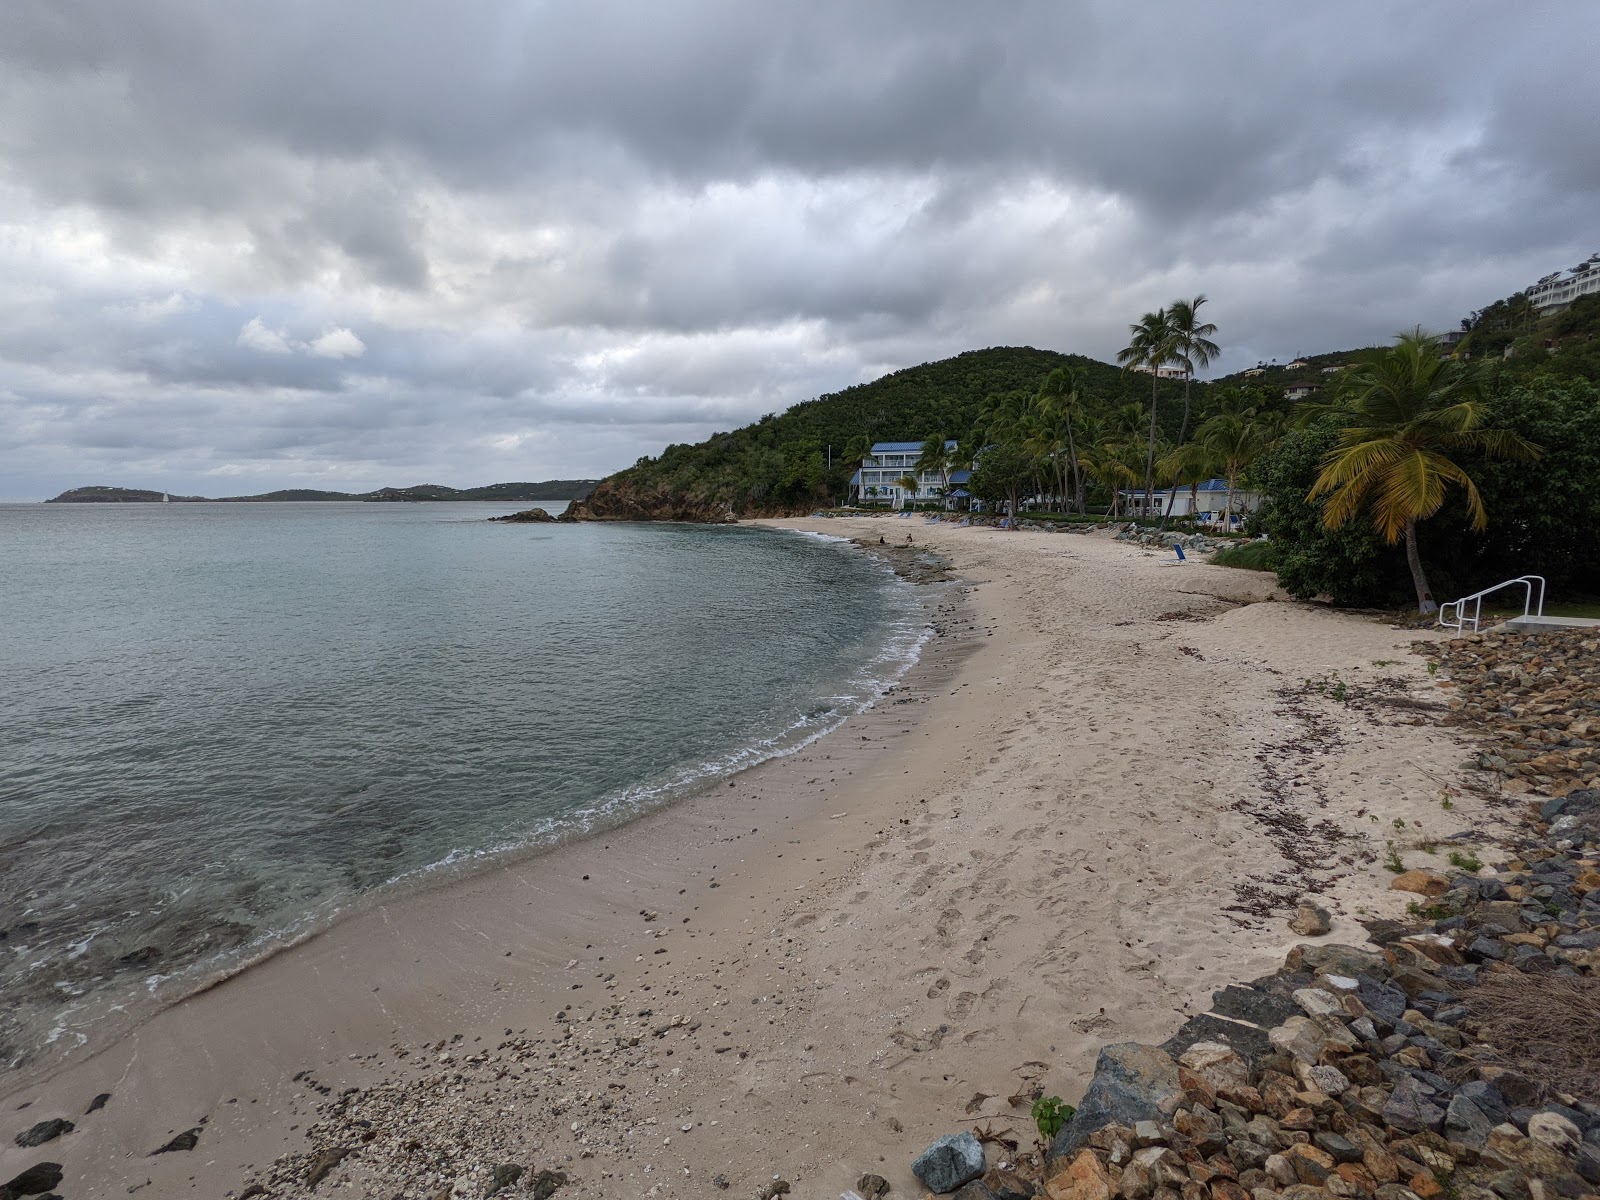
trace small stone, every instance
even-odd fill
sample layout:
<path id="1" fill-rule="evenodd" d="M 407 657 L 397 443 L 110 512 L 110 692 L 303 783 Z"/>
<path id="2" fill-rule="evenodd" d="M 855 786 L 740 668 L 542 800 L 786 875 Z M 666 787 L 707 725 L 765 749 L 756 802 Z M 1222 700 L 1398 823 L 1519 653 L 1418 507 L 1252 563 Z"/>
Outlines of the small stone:
<path id="1" fill-rule="evenodd" d="M 986 1168 L 982 1146 L 969 1131 L 945 1136 L 931 1143 L 912 1164 L 912 1172 L 933 1193 L 953 1192 L 962 1185 L 983 1175 Z"/>
<path id="2" fill-rule="evenodd" d="M 1410 1076 L 1402 1076 L 1383 1108 L 1383 1119 L 1389 1125 L 1409 1133 L 1428 1131 L 1439 1132 L 1444 1126 L 1445 1111 L 1432 1103 L 1415 1079 Z"/>
<path id="3" fill-rule="evenodd" d="M 1346 1016 L 1342 1000 L 1334 994 L 1319 988 L 1303 988 L 1292 992 L 1296 1003 L 1311 1017 L 1331 1015 Z"/>
<path id="4" fill-rule="evenodd" d="M 1534 1115 L 1528 1122 L 1528 1135 L 1531 1140 L 1551 1147 L 1565 1154 L 1575 1154 L 1582 1141 L 1582 1132 L 1573 1122 L 1557 1113 L 1545 1111 Z"/>
<path id="5" fill-rule="evenodd" d="M 525 1172 L 525 1168 L 516 1164 L 501 1164 L 494 1168 L 489 1189 L 492 1194 L 517 1183 Z"/>
<path id="6" fill-rule="evenodd" d="M 1444 876 L 1421 869 L 1408 871 L 1396 876 L 1390 885 L 1391 889 L 1410 892 L 1428 897 L 1438 897 L 1450 889 L 1450 881 Z"/>
<path id="7" fill-rule="evenodd" d="M 306 1187 L 313 1189 L 352 1152 L 348 1147 L 330 1147 L 322 1150 L 316 1155 L 308 1169 L 306 1177 Z M 491 1188 L 491 1192 L 499 1190 L 503 1183 L 495 1183 Z M 518 1167 L 512 1181 L 520 1177 L 522 1169 Z M 497 1168 L 495 1174 L 497 1180 L 502 1168 Z"/>
<path id="8" fill-rule="evenodd" d="M 1336 1133 L 1328 1132 L 1318 1132 L 1313 1137 L 1313 1143 L 1334 1159 L 1336 1163 L 1345 1164 L 1360 1163 L 1362 1156 L 1362 1149 L 1346 1138 Z"/>
<path id="9" fill-rule="evenodd" d="M 890 1191 L 890 1185 L 882 1176 L 869 1173 L 861 1176 L 856 1185 L 857 1191 L 867 1200 L 875 1200 Z"/>
<path id="10" fill-rule="evenodd" d="M 1294 917 L 1289 923 L 1291 931 L 1302 936 L 1313 937 L 1322 936 L 1330 932 L 1332 923 L 1330 914 L 1324 907 L 1307 898 L 1300 901 Z"/>
<path id="11" fill-rule="evenodd" d="M 1317 1147 L 1307 1144 L 1295 1144 L 1283 1152 L 1283 1157 L 1289 1160 L 1299 1182 L 1311 1185 L 1320 1186 L 1334 1170 L 1336 1163 L 1331 1155 Z"/>
<path id="12" fill-rule="evenodd" d="M 41 1162 L 25 1170 L 0 1187 L 0 1196 L 26 1197 L 48 1192 L 60 1184 L 63 1177 L 63 1168 L 61 1164 L 50 1162 Z"/>
<path id="13" fill-rule="evenodd" d="M 1016 1172 L 996 1166 L 987 1172 L 982 1179 L 982 1185 L 995 1200 L 1031 1200 L 1036 1194 L 1035 1184 Z"/>
<path id="14" fill-rule="evenodd" d="M 1285 1023 L 1269 1031 L 1269 1041 L 1275 1049 L 1303 1063 L 1314 1064 L 1318 1062 L 1327 1042 L 1327 1038 L 1322 1029 L 1307 1017 L 1291 1017 Z"/>
<path id="15" fill-rule="evenodd" d="M 1220 1094 L 1250 1085 L 1250 1068 L 1245 1059 L 1232 1047 L 1216 1042 L 1197 1042 L 1189 1047 L 1179 1058 L 1180 1065 L 1202 1079 Z"/>
<path id="16" fill-rule="evenodd" d="M 1448 1140 L 1480 1150 L 1486 1143 L 1488 1134 L 1495 1124 L 1484 1112 L 1465 1095 L 1458 1094 L 1452 1098 L 1446 1111 L 1444 1135 Z"/>
<path id="17" fill-rule="evenodd" d="M 203 1131 L 203 1127 L 197 1126 L 180 1133 L 152 1152 L 150 1156 L 164 1153 L 193 1151 L 198 1143 L 200 1133 Z"/>
<path id="18" fill-rule="evenodd" d="M 112 1093 L 100 1093 L 94 1097 L 85 1112 L 85 1115 L 93 1114 L 103 1108 L 112 1097 Z"/>
<path id="19" fill-rule="evenodd" d="M 16 1145 L 23 1148 L 33 1148 L 44 1144 L 66 1133 L 72 1132 L 76 1126 L 70 1121 L 58 1117 L 36 1123 L 29 1129 L 13 1138 Z"/>
<path id="20" fill-rule="evenodd" d="M 538 1172 L 529 1183 L 529 1194 L 532 1200 L 550 1200 L 557 1190 L 569 1182 L 568 1176 L 560 1171 L 546 1169 Z M 766 1200 L 789 1191 L 789 1186 L 786 1181 L 779 1179 L 766 1186 L 763 1190 L 767 1195 Z"/>
<path id="21" fill-rule="evenodd" d="M 1109 1174 L 1093 1150 L 1083 1149 L 1063 1167 L 1059 1167 L 1045 1179 L 1044 1190 L 1049 1200 L 1110 1200 L 1112 1189 Z"/>
<path id="22" fill-rule="evenodd" d="M 1268 1177 L 1281 1187 L 1286 1187 L 1298 1182 L 1298 1175 L 1289 1159 L 1284 1154 L 1274 1153 L 1267 1158 L 1263 1168 Z"/>

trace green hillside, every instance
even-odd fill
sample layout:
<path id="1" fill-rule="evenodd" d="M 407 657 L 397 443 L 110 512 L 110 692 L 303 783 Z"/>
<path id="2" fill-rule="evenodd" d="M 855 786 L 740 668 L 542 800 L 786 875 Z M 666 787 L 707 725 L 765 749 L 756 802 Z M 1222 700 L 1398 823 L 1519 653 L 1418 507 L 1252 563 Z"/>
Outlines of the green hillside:
<path id="1" fill-rule="evenodd" d="M 670 445 L 657 457 L 648 457 L 605 481 L 612 490 L 673 496 L 740 513 L 779 512 L 842 497 L 866 447 L 876 441 L 920 441 L 939 435 L 967 442 L 988 398 L 1014 392 L 1033 394 L 1052 369 L 1077 366 L 1087 372 L 1089 388 L 1107 405 L 1150 402 L 1150 378 L 1082 356 L 1024 347 L 1000 347 L 964 353 L 953 358 L 900 370 L 876 380 L 819 397 L 735 431 L 715 434 L 697 445 Z M 1176 433 L 1181 416 L 1181 384 L 1163 380 L 1160 386 L 1162 423 Z"/>

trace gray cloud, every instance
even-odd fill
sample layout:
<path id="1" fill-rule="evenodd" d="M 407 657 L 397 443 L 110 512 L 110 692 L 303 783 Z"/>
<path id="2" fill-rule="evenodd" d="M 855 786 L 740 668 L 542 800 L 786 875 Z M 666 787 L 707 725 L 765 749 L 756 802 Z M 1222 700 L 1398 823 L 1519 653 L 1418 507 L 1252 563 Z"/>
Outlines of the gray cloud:
<path id="1" fill-rule="evenodd" d="M 659 449 L 917 361 L 983 345 L 1031 343 L 1111 357 L 1137 314 L 1176 295 L 1208 292 L 1227 353 L 1219 367 L 1376 340 L 1413 323 L 1440 326 L 1594 250 L 1600 167 L 1586 149 L 1600 113 L 1587 65 L 1600 14 L 1577 4 L 1517 11 L 1486 2 L 1267 7 L 1238 0 L 1160 10 L 1113 3 L 813 0 L 809 3 L 469 0 L 448 7 L 407 2 L 12 0 L 0 13 L 0 497 L 38 496 L 92 480 L 192 490 L 597 475 Z"/>

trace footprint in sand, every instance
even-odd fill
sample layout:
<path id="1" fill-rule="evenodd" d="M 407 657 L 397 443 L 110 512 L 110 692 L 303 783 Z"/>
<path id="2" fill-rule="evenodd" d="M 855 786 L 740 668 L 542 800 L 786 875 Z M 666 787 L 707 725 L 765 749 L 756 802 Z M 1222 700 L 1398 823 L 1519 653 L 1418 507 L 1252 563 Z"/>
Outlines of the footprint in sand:
<path id="1" fill-rule="evenodd" d="M 949 978 L 939 978 L 928 990 L 926 994 L 929 999 L 935 999 L 948 990 L 951 985 Z"/>
<path id="2" fill-rule="evenodd" d="M 962 991 L 950 1003 L 947 1010 L 950 1017 L 953 1021 L 960 1021 L 965 1019 L 971 1012 L 979 1000 L 978 994 L 970 991 Z"/>
<path id="3" fill-rule="evenodd" d="M 940 938 L 947 941 L 953 938 L 964 922 L 964 916 L 958 909 L 947 908 L 940 915 L 935 926 L 935 931 Z"/>

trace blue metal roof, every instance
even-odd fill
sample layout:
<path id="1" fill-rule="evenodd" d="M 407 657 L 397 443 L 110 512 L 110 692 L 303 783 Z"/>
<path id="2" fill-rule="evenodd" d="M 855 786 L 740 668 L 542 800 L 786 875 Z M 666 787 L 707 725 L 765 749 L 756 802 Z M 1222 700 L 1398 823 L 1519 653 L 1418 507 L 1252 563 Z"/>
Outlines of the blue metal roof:
<path id="1" fill-rule="evenodd" d="M 859 485 L 861 481 L 861 471 L 858 469 L 850 478 L 849 483 L 853 485 Z"/>
<path id="2" fill-rule="evenodd" d="M 971 493 L 965 490 L 958 489 L 952 492 L 951 495 L 956 498 L 966 498 L 970 497 Z"/>
<path id="3" fill-rule="evenodd" d="M 961 484 L 969 482 L 971 477 L 971 471 L 966 469 L 961 469 L 950 472 L 948 479 L 949 483 L 954 484 Z"/>
<path id="4" fill-rule="evenodd" d="M 920 442 L 884 442 L 872 444 L 870 454 L 921 452 L 924 443 Z M 953 449 L 959 444 L 954 440 L 946 440 L 945 449 Z"/>
<path id="5" fill-rule="evenodd" d="M 1198 485 L 1198 492 L 1226 492 L 1228 488 L 1226 481 L 1220 478 L 1212 478 Z"/>

